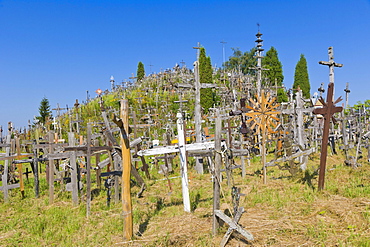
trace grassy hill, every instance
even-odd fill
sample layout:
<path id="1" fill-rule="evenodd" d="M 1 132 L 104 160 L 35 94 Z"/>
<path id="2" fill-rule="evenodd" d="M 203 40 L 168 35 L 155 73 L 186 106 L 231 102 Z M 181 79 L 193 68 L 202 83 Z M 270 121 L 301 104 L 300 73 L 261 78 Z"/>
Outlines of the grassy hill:
<path id="1" fill-rule="evenodd" d="M 95 189 L 91 207 L 91 215 L 86 218 L 86 207 L 83 200 L 78 207 L 73 207 L 70 192 L 63 191 L 61 185 L 56 184 L 56 199 L 53 205 L 48 204 L 47 186 L 45 182 L 45 174 L 41 174 L 41 198 L 34 198 L 32 177 L 26 185 L 26 198 L 22 199 L 18 189 L 11 190 L 10 203 L 0 203 L 0 246 L 218 246 L 228 226 L 224 225 L 216 236 L 212 236 L 212 188 L 211 175 L 207 173 L 202 175 L 196 174 L 192 168 L 189 172 L 189 181 L 192 212 L 187 214 L 183 209 L 179 173 L 179 168 L 175 167 L 175 172 L 170 175 L 171 191 L 167 180 L 152 166 L 151 171 L 152 179 L 146 181 L 148 187 L 141 198 L 134 197 L 139 187 L 132 184 L 134 231 L 136 236 L 132 241 L 122 242 L 121 202 L 107 207 L 105 188 Z M 234 234 L 227 246 L 370 246 L 370 167 L 368 161 L 360 160 L 362 166 L 355 168 L 343 165 L 344 156 L 340 155 L 328 157 L 325 190 L 317 192 L 317 178 L 315 170 L 319 163 L 319 154 L 312 154 L 309 159 L 308 170 L 304 173 L 299 173 L 292 177 L 288 171 L 273 167 L 268 169 L 268 181 L 265 185 L 261 176 L 261 165 L 258 159 L 253 159 L 251 165 L 247 167 L 247 175 L 243 180 L 239 169 L 234 170 L 232 184 L 238 187 L 245 196 L 241 196 L 240 203 L 246 210 L 239 222 L 254 235 L 255 241 L 246 242 L 240 235 Z M 222 186 L 221 210 L 232 212 L 231 191 L 224 178 Z"/>

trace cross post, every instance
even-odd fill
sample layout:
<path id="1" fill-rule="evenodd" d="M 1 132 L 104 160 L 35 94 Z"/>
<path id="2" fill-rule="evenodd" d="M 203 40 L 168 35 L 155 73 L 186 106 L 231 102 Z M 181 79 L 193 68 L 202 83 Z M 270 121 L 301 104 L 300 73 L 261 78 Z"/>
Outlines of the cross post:
<path id="1" fill-rule="evenodd" d="M 348 96 L 351 91 L 350 91 L 349 87 L 349 83 L 347 81 L 346 86 L 346 88 L 344 90 L 346 94 L 345 99 L 345 109 L 347 109 L 348 105 Z"/>
<path id="2" fill-rule="evenodd" d="M 327 102 L 324 102 L 323 98 L 319 99 L 323 106 L 322 108 L 317 108 L 313 110 L 314 115 L 315 114 L 319 114 L 323 115 L 324 119 L 324 125 L 323 132 L 321 149 L 320 164 L 319 179 L 318 186 L 318 190 L 323 190 L 324 186 L 325 174 L 327 154 L 327 148 L 329 133 L 330 124 L 330 120 L 332 117 L 334 113 L 341 112 L 343 109 L 343 107 L 339 107 L 335 106 L 335 104 L 341 101 L 341 97 L 339 98 L 333 103 L 334 86 L 334 83 L 330 82 L 328 86 L 327 98 Z"/>

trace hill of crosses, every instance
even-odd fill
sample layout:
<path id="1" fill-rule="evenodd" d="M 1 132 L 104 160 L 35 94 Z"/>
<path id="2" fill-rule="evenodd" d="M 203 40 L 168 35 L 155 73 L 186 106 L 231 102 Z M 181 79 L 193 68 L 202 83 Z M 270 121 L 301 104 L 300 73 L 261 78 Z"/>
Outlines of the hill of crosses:
<path id="1" fill-rule="evenodd" d="M 335 89 L 334 72 L 344 65 L 334 62 L 334 47 L 328 47 L 327 61 L 318 61 L 321 69 L 329 69 L 327 85 L 321 84 L 318 92 L 311 95 L 306 63 L 303 54 L 296 68 L 296 79 L 291 90 L 283 85 L 282 66 L 273 47 L 263 55 L 262 33 L 258 32 L 255 47 L 248 53 L 236 53 L 220 68 L 213 68 L 204 47 L 197 47 L 198 58 L 190 68 L 183 64 L 161 72 L 145 75 L 144 65 L 139 62 L 137 75 L 118 85 L 111 76 L 109 90 L 97 89 L 95 97 L 75 102 L 73 108 L 50 107 L 44 98 L 39 117 L 23 130 L 14 129 L 10 121 L 0 140 L 0 210 L 0 246 L 160 246 L 370 246 L 370 176 L 369 113 L 365 105 L 348 106 L 349 85 L 344 89 L 345 100 L 334 98 Z"/>

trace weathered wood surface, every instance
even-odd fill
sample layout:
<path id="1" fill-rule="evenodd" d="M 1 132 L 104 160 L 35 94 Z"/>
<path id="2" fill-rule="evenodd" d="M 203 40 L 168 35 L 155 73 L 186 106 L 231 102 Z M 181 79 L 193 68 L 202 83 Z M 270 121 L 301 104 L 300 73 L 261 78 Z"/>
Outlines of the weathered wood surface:
<path id="1" fill-rule="evenodd" d="M 76 152 L 74 151 L 72 151 L 68 154 L 70 155 L 71 175 L 71 184 L 72 198 L 72 202 L 74 206 L 77 206 L 79 202 L 78 187 L 79 183 L 78 178 L 78 169 L 76 161 Z M 69 146 L 74 146 L 75 144 L 75 140 L 73 131 L 68 133 Z"/>
<path id="2" fill-rule="evenodd" d="M 145 156 L 156 155 L 174 153 L 179 152 L 181 146 L 177 145 L 175 146 L 171 146 L 154 148 L 152 149 L 140 150 L 137 154 L 140 156 Z M 190 151 L 202 150 L 213 149 L 214 147 L 214 142 L 205 142 L 203 143 L 198 143 L 188 144 L 184 145 L 187 151 L 192 152 Z"/>
<path id="3" fill-rule="evenodd" d="M 291 155 L 291 156 L 279 158 L 275 160 L 271 161 L 267 163 L 266 164 L 267 167 L 276 165 L 283 162 L 289 161 L 296 158 L 303 156 L 309 155 L 317 150 L 314 148 L 312 148 L 307 150 L 301 151 L 296 153 Z"/>
<path id="4" fill-rule="evenodd" d="M 2 177 L 2 184 L 3 184 L 0 188 L 0 190 L 2 190 L 4 194 L 4 201 L 7 202 L 9 201 L 9 189 L 18 188 L 20 187 L 20 183 L 8 185 L 8 180 L 9 165 L 9 161 L 7 158 L 4 163 L 4 171 Z M 8 144 L 8 145 L 5 152 L 6 156 L 9 156 L 11 151 L 11 144 L 10 146 L 11 140 L 11 133 L 9 133 L 6 138 L 6 144 Z"/>
<path id="5" fill-rule="evenodd" d="M 184 211 L 189 212 L 191 212 L 190 200 L 189 191 L 189 184 L 187 172 L 187 166 L 186 147 L 185 142 L 184 129 L 183 118 L 181 113 L 177 113 L 177 120 L 178 138 L 178 142 L 179 140 L 178 146 L 180 154 L 180 165 L 181 169 L 182 187 L 182 192 L 184 208 Z"/>
<path id="6" fill-rule="evenodd" d="M 227 243 L 232 234 L 235 230 L 234 228 L 230 226 L 224 236 L 220 244 L 221 247 L 227 246 L 226 245 Z M 235 224 L 239 224 L 238 223 L 241 217 L 244 212 L 244 208 L 242 207 L 240 207 L 234 217 L 233 220 Z"/>
<path id="7" fill-rule="evenodd" d="M 88 123 L 87 126 L 86 146 L 86 156 L 87 154 L 86 161 L 86 207 L 86 216 L 88 217 L 90 216 L 91 208 L 91 157 L 92 153 L 91 149 L 92 149 L 91 145 L 91 141 L 92 129 L 91 123 Z"/>
<path id="8" fill-rule="evenodd" d="M 131 191 L 130 183 L 131 169 L 131 156 L 130 152 L 129 131 L 129 127 L 128 120 L 129 116 L 128 107 L 128 99 L 123 99 L 125 100 L 121 100 L 120 117 L 120 123 L 115 122 L 120 128 L 121 131 L 120 138 L 122 154 L 122 199 L 123 213 L 122 211 L 123 219 L 123 236 L 125 240 L 131 240 L 133 233 L 133 216 L 132 212 Z"/>
<path id="9" fill-rule="evenodd" d="M 247 239 L 251 241 L 255 239 L 254 238 L 252 234 L 246 230 L 241 226 L 233 221 L 231 218 L 226 215 L 220 210 L 215 210 L 215 212 L 216 216 L 223 220 L 226 223 L 234 230 L 235 230 L 245 237 Z"/>
<path id="10" fill-rule="evenodd" d="M 49 203 L 50 205 L 54 203 L 54 169 L 55 167 L 53 158 L 49 158 L 48 163 L 49 161 L 47 172 L 47 179 L 49 186 Z M 49 132 L 49 143 L 53 143 L 54 139 L 54 136 L 52 132 Z M 48 149 L 49 154 L 52 154 L 54 151 L 54 149 L 52 145 L 49 145 L 49 151 Z"/>
<path id="11" fill-rule="evenodd" d="M 221 147 L 221 133 L 222 121 L 220 117 L 219 111 L 217 108 L 216 113 L 215 134 L 215 159 L 214 166 L 212 169 L 211 167 L 213 178 L 213 225 L 212 230 L 213 228 L 213 233 L 215 236 L 220 225 L 219 218 L 216 217 L 216 211 L 220 209 L 220 191 L 221 185 L 220 187 L 221 179 L 221 173 L 220 171 L 222 162 Z"/>

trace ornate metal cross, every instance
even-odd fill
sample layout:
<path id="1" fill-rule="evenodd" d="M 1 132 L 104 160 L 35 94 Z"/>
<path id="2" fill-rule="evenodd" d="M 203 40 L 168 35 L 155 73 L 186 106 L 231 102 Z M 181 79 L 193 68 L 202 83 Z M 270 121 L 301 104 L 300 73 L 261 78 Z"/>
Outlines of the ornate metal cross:
<path id="1" fill-rule="evenodd" d="M 343 109 L 343 107 L 339 107 L 335 106 L 335 104 L 341 101 L 341 97 L 339 97 L 333 104 L 333 101 L 334 83 L 330 82 L 328 86 L 327 98 L 327 102 L 326 103 L 322 97 L 318 100 L 322 103 L 323 107 L 321 108 L 314 109 L 313 112 L 315 114 L 319 114 L 323 115 L 324 119 L 324 126 L 322 140 L 321 150 L 320 163 L 319 180 L 318 185 L 318 189 L 321 190 L 324 188 L 325 172 L 326 166 L 327 150 L 328 138 L 329 134 L 330 120 L 333 116 L 334 113 L 341 112 Z"/>

